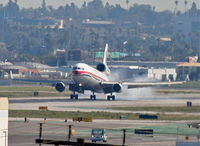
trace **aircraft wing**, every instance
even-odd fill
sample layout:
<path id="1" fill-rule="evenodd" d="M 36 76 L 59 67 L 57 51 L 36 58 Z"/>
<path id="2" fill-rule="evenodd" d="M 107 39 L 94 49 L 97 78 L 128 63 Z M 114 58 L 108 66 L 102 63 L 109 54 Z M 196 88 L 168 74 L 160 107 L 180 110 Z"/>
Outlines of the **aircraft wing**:
<path id="1" fill-rule="evenodd" d="M 181 82 L 113 82 L 107 81 L 109 82 L 101 82 L 101 85 L 104 90 L 105 93 L 115 92 L 113 90 L 114 85 L 115 87 L 119 86 L 117 87 L 127 86 L 128 89 L 133 88 L 142 88 L 146 87 L 161 86 L 167 86 L 181 84 L 185 83 L 185 81 Z"/>
<path id="2" fill-rule="evenodd" d="M 57 83 L 62 82 L 66 85 L 73 84 L 71 82 L 67 80 L 63 81 L 64 80 L 60 81 L 62 80 L 46 80 L 32 79 L 17 79 L 15 78 L 11 80 L 15 81 L 24 82 L 39 83 L 44 83 L 54 85 Z"/>
<path id="3" fill-rule="evenodd" d="M 161 86 L 168 86 L 173 85 L 182 84 L 185 82 L 122 82 L 122 85 L 128 86 L 128 88 L 141 88 L 146 87 Z"/>

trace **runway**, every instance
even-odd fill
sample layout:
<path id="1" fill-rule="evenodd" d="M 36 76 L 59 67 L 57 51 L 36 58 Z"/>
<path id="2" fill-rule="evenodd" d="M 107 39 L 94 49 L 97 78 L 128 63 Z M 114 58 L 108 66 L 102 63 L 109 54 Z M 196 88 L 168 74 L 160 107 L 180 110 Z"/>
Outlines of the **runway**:
<path id="1" fill-rule="evenodd" d="M 79 100 L 70 100 L 69 97 L 36 97 L 10 98 L 9 101 L 10 106 L 8 107 L 11 109 L 29 109 L 38 110 L 39 105 L 40 106 L 48 106 L 49 111 L 50 110 L 61 111 L 87 111 L 85 112 L 92 111 L 101 111 L 116 112 L 120 112 L 115 110 L 111 110 L 110 108 L 115 107 L 136 107 L 141 106 L 139 107 L 150 106 L 186 106 L 187 101 L 191 101 L 194 105 L 200 105 L 200 94 L 181 94 L 183 93 L 175 94 L 160 94 L 156 93 L 151 89 L 143 89 L 139 90 L 132 90 L 128 92 L 117 94 L 116 95 L 116 100 L 114 101 L 107 101 L 106 99 L 106 95 L 102 94 L 97 94 L 97 100 L 90 100 L 89 98 L 90 94 L 88 93 L 89 94 L 80 95 Z M 124 111 L 119 111 L 122 112 Z"/>

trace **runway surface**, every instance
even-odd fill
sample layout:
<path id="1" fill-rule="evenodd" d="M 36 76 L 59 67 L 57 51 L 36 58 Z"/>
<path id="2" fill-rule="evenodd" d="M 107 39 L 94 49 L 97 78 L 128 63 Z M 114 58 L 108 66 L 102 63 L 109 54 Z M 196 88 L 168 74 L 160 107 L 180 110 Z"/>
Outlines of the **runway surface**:
<path id="1" fill-rule="evenodd" d="M 151 89 L 146 88 L 148 89 L 132 90 L 131 90 L 122 94 L 116 94 L 116 100 L 114 101 L 107 101 L 106 99 L 106 95 L 102 94 L 97 94 L 97 100 L 90 100 L 89 98 L 90 94 L 86 94 L 82 95 L 79 96 L 79 100 L 70 100 L 69 97 L 36 97 L 10 98 L 9 101 L 10 105 L 9 108 L 12 109 L 29 109 L 38 110 L 39 105 L 40 106 L 48 106 L 49 111 L 50 110 L 61 111 L 78 111 L 76 110 L 83 111 L 99 111 L 118 112 L 120 112 L 116 110 L 112 110 L 108 108 L 117 107 L 121 107 L 119 106 L 125 107 L 125 106 L 129 107 L 134 106 L 132 107 L 142 106 L 140 107 L 149 106 L 186 106 L 187 101 L 191 101 L 193 105 L 200 105 L 200 94 L 180 94 L 182 93 L 176 94 L 157 94 Z M 126 111 L 119 111 L 122 112 L 128 112 Z"/>

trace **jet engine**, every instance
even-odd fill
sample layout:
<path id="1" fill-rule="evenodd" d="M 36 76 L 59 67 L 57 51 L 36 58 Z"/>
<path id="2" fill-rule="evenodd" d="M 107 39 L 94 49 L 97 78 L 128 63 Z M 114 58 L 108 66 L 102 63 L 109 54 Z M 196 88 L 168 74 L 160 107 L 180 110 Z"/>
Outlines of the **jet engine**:
<path id="1" fill-rule="evenodd" d="M 63 92 L 65 89 L 65 84 L 62 82 L 58 82 L 57 84 L 56 82 L 55 89 L 59 92 Z"/>
<path id="2" fill-rule="evenodd" d="M 122 85 L 118 83 L 117 83 L 115 84 L 114 84 L 112 88 L 114 92 L 117 92 L 118 93 L 122 91 Z"/>
<path id="3" fill-rule="evenodd" d="M 102 63 L 98 63 L 100 64 L 97 64 L 96 68 L 98 69 L 96 70 L 100 70 L 99 71 L 104 73 L 109 74 L 110 72 L 109 68 L 107 67 L 108 66 Z"/>

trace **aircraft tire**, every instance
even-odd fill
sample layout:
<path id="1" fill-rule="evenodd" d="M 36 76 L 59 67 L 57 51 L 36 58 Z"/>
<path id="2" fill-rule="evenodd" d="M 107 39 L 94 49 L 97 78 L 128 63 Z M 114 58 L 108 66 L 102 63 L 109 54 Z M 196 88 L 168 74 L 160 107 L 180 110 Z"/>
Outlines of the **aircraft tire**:
<path id="1" fill-rule="evenodd" d="M 78 100 L 78 94 L 76 94 L 75 97 L 76 100 Z"/>
<path id="2" fill-rule="evenodd" d="M 115 95 L 108 95 L 107 98 L 107 100 L 113 100 L 114 102 L 115 98 Z"/>
<path id="3" fill-rule="evenodd" d="M 74 96 L 72 93 L 70 96 L 71 101 L 72 99 L 73 101 Z"/>
<path id="4" fill-rule="evenodd" d="M 107 97 L 107 100 L 110 100 L 111 96 L 109 94 Z"/>
<path id="5" fill-rule="evenodd" d="M 71 94 L 70 97 L 71 100 L 75 99 L 78 100 L 78 94 Z"/>
<path id="6" fill-rule="evenodd" d="M 113 94 L 112 98 L 113 102 L 115 100 L 115 96 Z"/>
<path id="7" fill-rule="evenodd" d="M 90 100 L 96 100 L 96 95 L 90 95 Z"/>
<path id="8" fill-rule="evenodd" d="M 96 100 L 96 95 L 93 95 L 93 100 Z"/>

